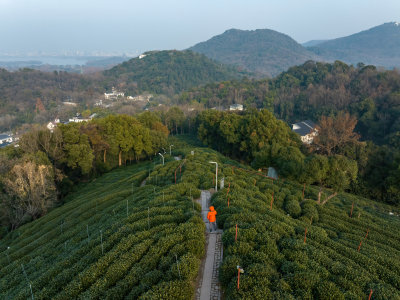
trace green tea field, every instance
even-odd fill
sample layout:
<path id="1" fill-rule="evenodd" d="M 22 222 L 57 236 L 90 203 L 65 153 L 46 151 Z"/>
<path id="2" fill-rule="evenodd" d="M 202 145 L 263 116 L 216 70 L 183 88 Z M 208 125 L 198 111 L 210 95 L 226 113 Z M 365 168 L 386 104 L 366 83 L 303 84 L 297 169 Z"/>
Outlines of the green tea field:
<path id="1" fill-rule="evenodd" d="M 218 212 L 217 219 L 218 227 L 224 230 L 223 236 L 224 256 L 219 275 L 225 299 L 369 299 L 400 299 L 400 210 L 342 192 L 324 205 L 316 204 L 318 187 L 304 186 L 282 180 L 272 180 L 248 167 L 239 164 L 210 149 L 197 147 L 178 138 L 170 138 L 175 147 L 173 155 L 183 158 L 179 161 L 166 154 L 165 166 L 158 158 L 153 162 L 145 162 L 117 169 L 79 187 L 69 195 L 64 205 L 53 210 L 45 216 L 14 231 L 0 241 L 0 296 L 4 299 L 104 299 L 194 299 L 196 280 L 205 250 L 205 226 L 200 216 L 201 208 L 194 200 L 200 196 L 200 190 L 213 188 L 215 167 L 210 161 L 216 161 L 219 165 L 218 178 L 224 178 L 225 187 L 213 195 L 211 202 Z M 239 279 L 237 265 L 243 269 Z"/>

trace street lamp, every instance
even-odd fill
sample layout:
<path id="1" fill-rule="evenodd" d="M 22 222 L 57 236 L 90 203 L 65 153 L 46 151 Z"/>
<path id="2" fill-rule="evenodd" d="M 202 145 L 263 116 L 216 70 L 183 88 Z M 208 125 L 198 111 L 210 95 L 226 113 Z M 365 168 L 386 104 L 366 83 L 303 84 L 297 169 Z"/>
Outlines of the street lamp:
<path id="1" fill-rule="evenodd" d="M 161 153 L 157 153 L 162 157 L 163 164 L 164 166 L 164 157 Z"/>
<path id="2" fill-rule="evenodd" d="M 172 154 L 171 155 L 172 151 L 171 153 L 171 147 L 175 146 L 173 145 L 168 146 L 170 147 L 170 157 Z"/>
<path id="3" fill-rule="evenodd" d="M 217 183 L 218 179 L 217 181 L 218 171 L 218 163 L 216 162 L 210 161 L 209 163 L 215 164 L 216 166 L 216 173 L 215 177 L 216 175 L 215 180 L 216 178 L 215 183 L 215 190 L 217 193 Z"/>
<path id="4" fill-rule="evenodd" d="M 8 253 L 10 248 L 8 245 L 7 249 L 6 254 L 8 261 L 8 263 L 10 263 L 10 259 Z"/>

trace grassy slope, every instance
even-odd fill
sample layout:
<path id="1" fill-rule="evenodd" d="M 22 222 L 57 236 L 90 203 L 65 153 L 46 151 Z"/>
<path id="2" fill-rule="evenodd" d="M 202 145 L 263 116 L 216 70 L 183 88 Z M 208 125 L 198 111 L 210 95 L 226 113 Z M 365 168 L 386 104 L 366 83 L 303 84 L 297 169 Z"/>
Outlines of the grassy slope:
<path id="1" fill-rule="evenodd" d="M 218 161 L 220 166 L 219 175 L 224 176 L 226 185 L 230 183 L 230 208 L 227 207 L 227 187 L 211 199 L 218 210 L 218 225 L 224 228 L 224 260 L 220 273 L 221 281 L 226 289 L 226 298 L 255 298 L 264 299 L 270 297 L 281 299 L 312 297 L 365 298 L 373 288 L 376 299 L 400 297 L 400 250 L 399 217 L 387 215 L 393 208 L 347 194 L 341 194 L 322 207 L 311 201 L 302 202 L 302 187 L 288 182 L 274 182 L 253 173 L 236 169 L 232 173 L 232 164 L 237 164 L 210 149 L 191 146 L 174 138 L 175 155 L 180 154 L 187 158 L 181 174 L 178 167 L 182 162 L 169 160 L 164 166 L 159 165 L 153 169 L 145 187 L 139 187 L 142 180 L 148 176 L 148 169 L 155 166 L 151 163 L 144 163 L 115 170 L 90 183 L 71 195 L 67 204 L 54 210 L 46 216 L 19 229 L 0 242 L 0 296 L 24 300 L 30 295 L 28 282 L 22 270 L 23 266 L 36 298 L 114 298 L 133 297 L 152 298 L 162 294 L 171 299 L 190 299 L 194 292 L 193 284 L 204 249 L 204 228 L 199 216 L 200 207 L 192 202 L 190 196 L 198 197 L 200 189 L 207 189 L 212 186 L 214 167 L 209 161 Z M 246 270 L 241 277 L 241 288 L 239 292 L 235 289 L 238 263 Z M 312 187 L 306 187 L 306 198 L 315 199 L 317 190 Z M 239 227 L 238 242 L 234 242 L 236 223 Z M 302 243 L 306 226 L 308 231 L 306 244 Z M 353 201 L 355 205 L 352 218 L 348 218 Z M 100 230 L 103 234 L 104 255 L 101 248 Z M 177 170 L 178 185 L 174 184 L 174 170 Z M 273 211 L 269 211 L 273 191 L 274 195 Z M 129 199 L 129 217 L 126 216 L 126 203 Z M 356 250 L 363 239 L 360 253 Z M 89 240 L 87 236 L 87 224 L 89 229 Z M 192 149 L 196 155 L 189 155 Z M 364 239 L 368 228 L 368 237 Z"/>

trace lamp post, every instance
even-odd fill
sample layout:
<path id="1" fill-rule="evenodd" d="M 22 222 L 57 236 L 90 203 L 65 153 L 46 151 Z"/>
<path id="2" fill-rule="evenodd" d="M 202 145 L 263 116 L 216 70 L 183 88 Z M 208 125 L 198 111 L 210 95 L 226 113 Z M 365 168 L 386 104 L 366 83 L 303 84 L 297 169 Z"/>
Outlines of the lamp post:
<path id="1" fill-rule="evenodd" d="M 238 291 L 240 287 L 240 274 L 243 273 L 244 273 L 244 269 L 238 265 L 237 267 L 238 273 L 237 286 Z"/>
<path id="2" fill-rule="evenodd" d="M 8 263 L 10 263 L 10 259 L 8 253 L 10 248 L 8 245 L 7 249 L 6 254 L 8 261 Z"/>
<path id="3" fill-rule="evenodd" d="M 162 157 L 163 166 L 164 164 L 164 157 L 161 153 L 157 153 Z"/>
<path id="4" fill-rule="evenodd" d="M 169 146 L 170 150 L 170 157 L 172 154 L 171 155 L 172 151 L 171 153 L 171 147 L 175 146 L 173 145 L 171 145 Z"/>
<path id="5" fill-rule="evenodd" d="M 216 162 L 210 161 L 209 163 L 215 164 L 216 166 L 216 171 L 215 180 L 216 178 L 215 183 L 215 190 L 217 193 L 217 187 L 218 177 L 217 179 L 218 173 L 218 163 Z"/>

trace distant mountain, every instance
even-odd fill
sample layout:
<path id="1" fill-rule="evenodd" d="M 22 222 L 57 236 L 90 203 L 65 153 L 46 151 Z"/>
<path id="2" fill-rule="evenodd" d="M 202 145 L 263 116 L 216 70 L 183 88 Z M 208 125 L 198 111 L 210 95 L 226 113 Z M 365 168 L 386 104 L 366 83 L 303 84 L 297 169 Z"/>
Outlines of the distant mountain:
<path id="1" fill-rule="evenodd" d="M 199 53 L 202 53 L 211 58 L 224 63 L 239 66 L 249 71 L 258 73 L 269 76 L 274 76 L 294 65 L 301 64 L 308 60 L 317 59 L 316 55 L 306 49 L 290 37 L 284 34 L 268 29 L 259 29 L 251 31 L 247 30 L 229 29 L 222 34 L 214 37 L 207 41 L 199 43 L 189 49 Z"/>
<path id="2" fill-rule="evenodd" d="M 203 84 L 239 78 L 243 76 L 236 68 L 223 65 L 208 58 L 204 55 L 188 51 L 180 51 L 172 50 L 170 51 L 154 51 L 145 53 L 138 57 L 125 62 L 103 72 L 107 78 L 115 81 L 116 83 L 123 82 L 125 90 L 132 94 L 146 91 L 170 95 Z"/>
<path id="3" fill-rule="evenodd" d="M 358 62 L 391 68 L 395 66 L 400 66 L 400 23 L 396 22 L 391 22 L 348 36 L 324 42 L 308 49 L 328 61 L 339 60 L 349 63 L 357 64 Z"/>
<path id="4" fill-rule="evenodd" d="M 304 43 L 300 44 L 304 47 L 312 47 L 327 41 L 329 40 L 311 40 L 309 41 L 308 41 Z"/>

